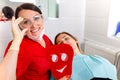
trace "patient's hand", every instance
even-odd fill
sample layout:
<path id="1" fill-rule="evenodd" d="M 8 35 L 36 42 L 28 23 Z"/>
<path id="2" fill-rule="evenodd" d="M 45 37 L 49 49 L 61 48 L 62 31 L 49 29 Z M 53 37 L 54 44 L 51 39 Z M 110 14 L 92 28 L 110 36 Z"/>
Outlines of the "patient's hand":
<path id="1" fill-rule="evenodd" d="M 58 80 L 69 80 L 70 76 L 71 75 L 67 75 L 63 77 Z"/>

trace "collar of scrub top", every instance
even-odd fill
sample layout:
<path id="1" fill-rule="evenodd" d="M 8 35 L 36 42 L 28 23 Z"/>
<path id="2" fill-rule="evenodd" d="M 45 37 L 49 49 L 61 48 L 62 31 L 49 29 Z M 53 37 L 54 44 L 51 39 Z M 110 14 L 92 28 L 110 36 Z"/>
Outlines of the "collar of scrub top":
<path id="1" fill-rule="evenodd" d="M 48 54 L 47 52 L 49 62 L 50 62 L 52 74 L 55 78 L 57 80 L 65 76 L 69 76 L 70 78 L 72 71 L 72 62 L 74 53 L 72 47 L 66 44 L 60 44 L 58 45 L 49 46 L 51 47 L 47 48 Z"/>

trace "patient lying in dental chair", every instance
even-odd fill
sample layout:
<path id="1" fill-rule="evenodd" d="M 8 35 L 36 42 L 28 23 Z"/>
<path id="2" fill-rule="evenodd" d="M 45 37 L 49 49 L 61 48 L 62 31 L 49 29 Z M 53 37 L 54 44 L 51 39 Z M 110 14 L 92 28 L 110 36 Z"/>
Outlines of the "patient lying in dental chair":
<path id="1" fill-rule="evenodd" d="M 70 45 L 73 49 L 74 51 L 74 55 L 72 63 L 72 74 L 69 80 L 117 80 L 117 74 L 116 67 L 106 59 L 100 56 L 97 56 L 85 55 L 81 49 L 77 39 L 73 36 L 70 34 L 66 32 L 62 32 L 58 34 L 57 34 L 55 38 L 55 43 L 56 45 L 61 44 L 66 44 Z M 62 80 L 64 80 L 63 78 Z"/>

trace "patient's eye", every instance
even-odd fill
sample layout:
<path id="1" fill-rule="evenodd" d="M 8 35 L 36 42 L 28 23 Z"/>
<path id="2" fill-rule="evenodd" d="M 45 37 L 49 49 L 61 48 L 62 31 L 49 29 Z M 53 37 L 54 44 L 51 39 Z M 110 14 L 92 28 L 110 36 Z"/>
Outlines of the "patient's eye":
<path id="1" fill-rule="evenodd" d="M 65 41 L 69 40 L 69 37 L 65 37 L 64 40 L 67 40 Z"/>
<path id="2" fill-rule="evenodd" d="M 56 44 L 63 44 L 63 41 L 60 41 Z"/>

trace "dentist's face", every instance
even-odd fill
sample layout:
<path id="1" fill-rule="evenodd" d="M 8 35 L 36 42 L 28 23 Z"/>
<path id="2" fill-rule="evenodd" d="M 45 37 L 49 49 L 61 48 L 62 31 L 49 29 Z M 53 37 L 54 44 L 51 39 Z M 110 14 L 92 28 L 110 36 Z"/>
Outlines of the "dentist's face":
<path id="1" fill-rule="evenodd" d="M 41 33 L 44 28 L 43 24 L 43 20 L 42 15 L 35 11 L 31 10 L 24 10 L 26 9 L 20 11 L 18 16 L 23 18 L 23 21 L 19 24 L 21 25 L 19 25 L 21 29 L 28 28 L 28 32 L 27 30 L 26 34 L 28 37 L 34 39 L 32 40 L 37 39 L 39 39 L 39 37 Z"/>

